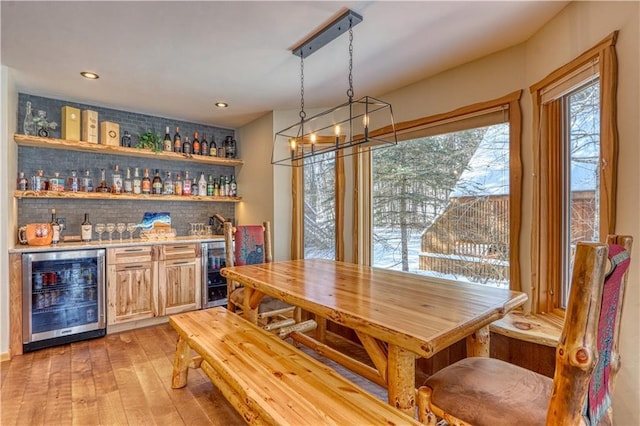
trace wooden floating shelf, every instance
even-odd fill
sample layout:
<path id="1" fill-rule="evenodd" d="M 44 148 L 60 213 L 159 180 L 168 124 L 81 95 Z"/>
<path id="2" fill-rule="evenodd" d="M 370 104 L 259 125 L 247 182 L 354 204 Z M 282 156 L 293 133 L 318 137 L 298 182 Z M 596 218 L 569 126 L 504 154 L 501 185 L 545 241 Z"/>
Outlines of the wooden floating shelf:
<path id="1" fill-rule="evenodd" d="M 38 199 L 82 199 L 105 200 L 116 200 L 121 201 L 125 200 L 146 201 L 167 201 L 190 202 L 229 202 L 234 203 L 242 201 L 242 197 L 223 197 L 201 196 L 154 195 L 118 194 L 91 192 L 81 192 L 33 191 L 24 191 L 16 190 L 13 197 L 19 199 L 25 198 Z"/>
<path id="2" fill-rule="evenodd" d="M 85 152 L 91 152 L 103 154 L 108 154 L 132 157 L 150 158 L 163 160 L 193 162 L 213 165 L 230 166 L 237 166 L 245 164 L 242 160 L 207 156 L 189 155 L 165 151 L 157 152 L 139 149 L 105 145 L 80 141 L 73 141 L 61 139 L 47 138 L 18 134 L 14 134 L 14 140 L 18 145 L 42 148 L 56 149 Z"/>

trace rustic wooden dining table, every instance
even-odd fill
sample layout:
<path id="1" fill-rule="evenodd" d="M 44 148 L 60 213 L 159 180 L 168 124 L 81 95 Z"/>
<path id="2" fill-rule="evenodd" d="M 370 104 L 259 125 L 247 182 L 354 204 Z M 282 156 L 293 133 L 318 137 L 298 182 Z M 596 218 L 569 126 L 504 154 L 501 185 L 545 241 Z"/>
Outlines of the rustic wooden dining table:
<path id="1" fill-rule="evenodd" d="M 432 278 L 427 276 L 329 260 L 313 259 L 303 259 L 252 265 L 222 268 L 221 275 L 245 285 L 244 317 L 256 323 L 259 303 L 264 295 L 270 295 L 316 315 L 354 330 L 374 364 L 383 384 L 387 387 L 389 403 L 411 415 L 415 414 L 415 361 L 417 357 L 430 357 L 461 339 L 467 339 L 467 355 L 489 356 L 489 324 L 498 319 L 527 300 L 526 294 L 519 292 L 456 281 Z"/>

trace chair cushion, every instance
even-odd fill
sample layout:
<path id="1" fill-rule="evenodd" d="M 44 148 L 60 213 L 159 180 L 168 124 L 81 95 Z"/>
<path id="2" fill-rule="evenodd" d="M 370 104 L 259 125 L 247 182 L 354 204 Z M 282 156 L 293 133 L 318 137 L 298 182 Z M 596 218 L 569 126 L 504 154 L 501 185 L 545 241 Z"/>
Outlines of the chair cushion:
<path id="1" fill-rule="evenodd" d="M 503 361 L 489 358 L 470 357 L 455 363 L 437 372 L 425 381 L 425 385 L 433 390 L 432 397 L 432 404 L 450 414 L 475 426 L 545 425 L 546 416 L 551 394 L 552 382 L 550 378 Z"/>
<path id="2" fill-rule="evenodd" d="M 280 300 L 269 296 L 265 295 L 262 300 L 258 308 L 258 313 L 263 313 L 286 308 L 291 306 Z M 244 294 L 244 286 L 236 289 L 231 293 L 230 298 L 233 304 L 241 308 L 243 304 Z"/>

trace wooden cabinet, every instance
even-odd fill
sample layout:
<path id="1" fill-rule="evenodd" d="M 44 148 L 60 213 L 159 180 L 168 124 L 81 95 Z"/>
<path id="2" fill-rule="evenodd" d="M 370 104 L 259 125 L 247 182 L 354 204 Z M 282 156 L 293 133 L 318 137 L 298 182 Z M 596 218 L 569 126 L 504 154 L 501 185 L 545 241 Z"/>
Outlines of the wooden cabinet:
<path id="1" fill-rule="evenodd" d="M 150 318 L 163 316 L 201 308 L 201 252 L 199 243 L 153 245 L 112 248 L 107 250 L 107 325 L 113 325 Z"/>
<path id="2" fill-rule="evenodd" d="M 139 246 L 135 247 L 126 247 L 107 249 L 107 324 L 111 325 L 158 316 L 159 311 L 158 304 L 157 264 L 155 252 L 158 250 L 153 246 Z"/>
<path id="3" fill-rule="evenodd" d="M 200 246 L 196 244 L 175 244 L 171 245 L 163 245 L 160 250 L 160 259 L 158 263 L 159 301 L 160 315 L 169 315 L 190 310 L 199 309 L 201 305 L 201 253 Z"/>

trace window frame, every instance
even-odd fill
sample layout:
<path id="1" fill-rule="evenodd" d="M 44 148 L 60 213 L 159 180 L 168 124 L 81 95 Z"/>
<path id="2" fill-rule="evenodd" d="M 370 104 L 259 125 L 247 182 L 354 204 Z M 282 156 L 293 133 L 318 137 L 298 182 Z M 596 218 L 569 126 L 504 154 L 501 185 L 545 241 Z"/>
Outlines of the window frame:
<path id="1" fill-rule="evenodd" d="M 521 273 L 519 249 L 520 239 L 522 195 L 522 173 L 523 169 L 521 155 L 522 117 L 520 102 L 522 91 L 518 90 L 500 98 L 467 106 L 452 111 L 395 124 L 396 130 L 399 134 L 413 134 L 421 130 L 441 126 L 455 125 L 457 121 L 489 113 L 497 108 L 508 108 L 509 117 L 505 122 L 509 123 L 510 133 L 510 156 L 509 160 L 510 176 L 510 188 L 509 201 L 510 205 L 509 220 L 510 244 L 510 290 L 521 291 Z M 355 196 L 357 200 L 355 204 L 353 222 L 353 262 L 371 265 L 372 251 L 372 243 L 371 239 L 373 222 L 372 217 L 372 176 L 371 169 L 372 165 L 371 152 L 369 148 L 359 149 L 360 155 L 355 156 L 354 173 Z M 408 136 L 404 139 L 414 139 Z"/>
<path id="2" fill-rule="evenodd" d="M 562 196 L 565 188 L 561 163 L 563 152 L 558 122 L 561 111 L 560 96 L 547 100 L 549 90 L 597 60 L 600 86 L 600 215 L 599 240 L 604 241 L 615 229 L 615 220 L 618 138 L 616 113 L 617 99 L 617 59 L 615 49 L 617 30 L 590 49 L 530 87 L 533 105 L 533 145 L 534 167 L 532 233 L 531 243 L 532 265 L 532 313 L 549 314 L 560 318 L 564 317 L 564 311 L 561 307 L 561 288 L 563 277 L 563 254 L 565 250 L 561 236 L 564 231 L 564 208 Z"/>

